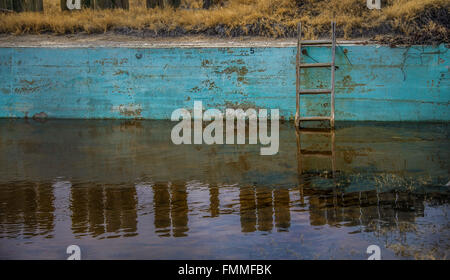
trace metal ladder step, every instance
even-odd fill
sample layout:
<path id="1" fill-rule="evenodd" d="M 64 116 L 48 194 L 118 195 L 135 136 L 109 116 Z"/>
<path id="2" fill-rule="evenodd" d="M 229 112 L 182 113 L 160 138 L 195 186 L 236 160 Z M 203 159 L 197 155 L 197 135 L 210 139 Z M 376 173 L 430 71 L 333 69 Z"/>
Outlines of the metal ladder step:
<path id="1" fill-rule="evenodd" d="M 332 117 L 324 116 L 314 116 L 310 117 L 300 117 L 299 120 L 302 121 L 315 121 L 326 120 L 330 120 L 331 118 Z"/>
<path id="2" fill-rule="evenodd" d="M 308 89 L 304 90 L 300 90 L 299 93 L 299 94 L 303 95 L 301 94 L 328 94 L 332 92 L 332 90 L 330 89 Z"/>
<path id="3" fill-rule="evenodd" d="M 333 43 L 333 41 L 331 40 L 302 40 L 299 42 L 303 45 L 325 45 L 329 44 L 328 45 Z"/>
<path id="4" fill-rule="evenodd" d="M 332 63 L 303 63 L 298 66 L 301 68 L 308 68 L 325 67 L 331 67 L 332 65 Z"/>
<path id="5" fill-rule="evenodd" d="M 304 156 L 324 157 L 331 157 L 333 155 L 332 151 L 320 151 L 306 150 L 302 150 L 301 153 Z"/>

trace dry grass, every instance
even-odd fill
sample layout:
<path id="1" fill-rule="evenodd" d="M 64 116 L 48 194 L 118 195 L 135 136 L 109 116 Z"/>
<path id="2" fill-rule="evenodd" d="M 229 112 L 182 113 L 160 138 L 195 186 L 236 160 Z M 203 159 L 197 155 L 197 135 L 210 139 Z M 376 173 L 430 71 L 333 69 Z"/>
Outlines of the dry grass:
<path id="1" fill-rule="evenodd" d="M 450 0 L 384 0 L 382 11 L 366 9 L 365 0 L 224 0 L 209 10 L 201 10 L 201 0 L 183 0 L 181 8 L 176 10 L 170 8 L 146 10 L 144 0 L 130 0 L 130 10 L 85 10 L 77 12 L 61 12 L 58 0 L 44 0 L 44 13 L 0 14 L 0 33 L 25 34 L 53 33 L 62 34 L 83 32 L 92 33 L 101 33 L 111 30 L 124 32 L 148 30 L 152 36 L 199 34 L 226 36 L 239 36 L 252 35 L 272 37 L 294 37 L 296 33 L 296 25 L 300 20 L 304 26 L 305 38 L 314 39 L 322 36 L 329 32 L 330 21 L 334 18 L 337 22 L 340 37 L 348 38 L 369 37 L 380 35 L 400 35 L 416 41 L 431 39 L 442 42 L 449 42 L 449 14 Z"/>

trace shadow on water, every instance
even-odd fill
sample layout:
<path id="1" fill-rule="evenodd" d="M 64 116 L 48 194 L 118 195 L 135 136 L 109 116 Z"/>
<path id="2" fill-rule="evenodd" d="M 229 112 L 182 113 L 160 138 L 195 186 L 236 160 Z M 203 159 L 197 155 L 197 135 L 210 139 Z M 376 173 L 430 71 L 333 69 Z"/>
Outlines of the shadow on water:
<path id="1" fill-rule="evenodd" d="M 83 258 L 201 259 L 206 258 L 233 259 L 247 258 L 262 259 L 367 258 L 366 247 L 372 244 L 380 245 L 383 258 L 448 258 L 450 230 L 448 220 L 449 186 L 449 124 L 395 123 L 339 123 L 335 132 L 311 130 L 296 131 L 291 123 L 283 123 L 280 128 L 280 150 L 276 156 L 260 156 L 260 145 L 173 145 L 169 137 L 174 123 L 166 121 L 111 121 L 51 120 L 44 122 L 24 120 L 0 120 L 0 258 L 66 258 L 65 247 L 77 243 L 82 249 Z"/>

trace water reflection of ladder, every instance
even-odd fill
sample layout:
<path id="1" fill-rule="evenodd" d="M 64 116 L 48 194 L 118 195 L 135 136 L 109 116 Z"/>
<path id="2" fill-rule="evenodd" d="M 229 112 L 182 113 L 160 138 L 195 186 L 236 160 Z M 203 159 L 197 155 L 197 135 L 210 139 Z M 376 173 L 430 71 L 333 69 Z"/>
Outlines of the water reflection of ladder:
<path id="1" fill-rule="evenodd" d="M 299 129 L 297 127 L 296 131 L 297 145 L 298 167 L 298 176 L 302 175 L 303 171 L 303 158 L 305 157 L 328 158 L 330 158 L 331 162 L 331 168 L 333 179 L 335 176 L 336 168 L 335 157 L 336 159 L 335 144 L 335 130 L 331 129 L 315 128 L 305 129 L 307 128 Z M 327 151 L 317 151 L 302 149 L 301 140 L 301 135 L 325 135 L 330 137 L 331 149 Z"/>
<path id="2" fill-rule="evenodd" d="M 298 36 L 296 63 L 296 106 L 295 125 L 300 128 L 300 122 L 305 121 L 330 121 L 330 127 L 334 129 L 335 111 L 335 55 L 336 45 L 335 22 L 331 22 L 332 36 L 331 41 L 327 40 L 307 41 L 301 41 L 301 24 L 299 23 L 297 28 Z M 300 117 L 300 95 L 305 95 L 308 94 L 331 94 L 331 112 L 330 116 L 320 116 Z M 331 89 L 300 89 L 300 74 L 301 68 L 316 68 L 319 67 L 331 67 Z M 301 50 L 302 46 L 323 45 L 328 45 L 331 44 L 332 56 L 332 63 L 301 63 Z"/>

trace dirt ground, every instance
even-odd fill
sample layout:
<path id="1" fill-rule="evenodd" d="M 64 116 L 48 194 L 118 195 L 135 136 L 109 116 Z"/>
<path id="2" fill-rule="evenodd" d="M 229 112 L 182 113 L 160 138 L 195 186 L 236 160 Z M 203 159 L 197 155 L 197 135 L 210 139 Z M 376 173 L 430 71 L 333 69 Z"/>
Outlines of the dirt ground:
<path id="1" fill-rule="evenodd" d="M 278 38 L 256 37 L 250 36 L 235 38 L 220 38 L 204 36 L 161 37 L 152 38 L 139 36 L 122 35 L 112 32 L 108 32 L 104 34 L 82 34 L 60 35 L 5 35 L 7 34 L 0 35 L 0 47 L 122 47 L 145 48 L 162 48 L 177 47 L 181 48 L 198 47 L 291 47 L 296 46 L 297 42 L 295 38 Z M 339 44 L 372 44 L 377 42 L 367 39 L 349 41 L 343 40 L 338 40 Z"/>

